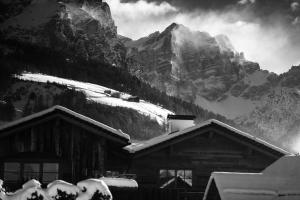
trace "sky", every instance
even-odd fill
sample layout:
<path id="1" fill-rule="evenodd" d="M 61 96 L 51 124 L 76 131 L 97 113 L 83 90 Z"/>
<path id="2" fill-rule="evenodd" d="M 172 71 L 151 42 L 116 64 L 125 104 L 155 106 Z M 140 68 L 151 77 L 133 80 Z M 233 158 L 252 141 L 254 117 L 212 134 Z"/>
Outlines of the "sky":
<path id="1" fill-rule="evenodd" d="M 288 71 L 291 66 L 300 64 L 300 0 L 146 0 L 105 0 L 110 6 L 113 18 L 118 28 L 118 34 L 134 39 L 146 36 L 156 31 L 162 31 L 173 22 L 181 24 L 186 26 L 193 30 L 205 31 L 214 36 L 218 34 L 224 34 L 228 36 L 236 50 L 240 52 L 244 52 L 246 59 L 253 61 L 258 62 L 262 68 L 278 74 Z"/>

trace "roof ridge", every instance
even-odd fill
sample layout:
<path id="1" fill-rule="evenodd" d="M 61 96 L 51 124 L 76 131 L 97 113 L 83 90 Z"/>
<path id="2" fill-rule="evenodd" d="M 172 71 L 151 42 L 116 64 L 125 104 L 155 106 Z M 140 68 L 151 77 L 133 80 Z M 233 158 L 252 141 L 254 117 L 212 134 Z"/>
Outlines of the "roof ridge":
<path id="1" fill-rule="evenodd" d="M 158 144 L 185 134 L 203 127 L 214 123 L 224 128 L 231 130 L 231 131 L 236 133 L 247 138 L 255 141 L 272 149 L 276 151 L 278 151 L 286 155 L 292 155 L 290 152 L 272 144 L 260 138 L 256 137 L 252 135 L 227 124 L 216 119 L 212 118 L 202 122 L 194 126 L 190 127 L 187 128 L 169 135 L 164 134 L 151 139 L 146 141 L 143 145 L 138 145 L 133 146 L 129 145 L 124 148 L 126 150 L 130 152 L 130 153 L 134 153 L 151 147 Z"/>
<path id="2" fill-rule="evenodd" d="M 33 119 L 40 117 L 44 115 L 56 111 L 54 110 L 58 110 L 67 113 L 80 119 L 93 124 L 102 128 L 115 134 L 130 140 L 130 136 L 122 131 L 117 130 L 105 124 L 86 116 L 76 112 L 63 106 L 59 105 L 55 105 L 51 107 L 41 111 L 16 120 L 0 126 L 0 131 L 2 131 L 6 129 L 14 126 L 21 123 L 26 122 Z"/>

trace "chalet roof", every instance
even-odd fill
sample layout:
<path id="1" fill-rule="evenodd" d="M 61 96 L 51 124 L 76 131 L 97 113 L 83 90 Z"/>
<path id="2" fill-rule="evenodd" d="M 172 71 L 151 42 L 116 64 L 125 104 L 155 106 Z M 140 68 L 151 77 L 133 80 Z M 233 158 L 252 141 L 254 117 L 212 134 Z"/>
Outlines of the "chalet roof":
<path id="1" fill-rule="evenodd" d="M 192 132 L 199 129 L 213 125 L 217 125 L 218 126 L 226 129 L 237 135 L 242 136 L 265 146 L 277 152 L 279 152 L 284 155 L 286 155 L 290 154 L 289 152 L 265 141 L 250 134 L 237 129 L 229 125 L 214 119 L 211 119 L 196 125 L 177 132 L 170 134 L 165 134 L 151 139 L 143 142 L 144 143 L 132 143 L 132 144 L 125 147 L 125 149 L 131 153 L 135 153 L 155 146 L 169 141 L 184 135 L 190 134 Z"/>
<path id="2" fill-rule="evenodd" d="M 69 115 L 73 117 L 78 120 L 82 121 L 88 124 L 105 130 L 122 139 L 126 139 L 128 141 L 130 140 L 130 136 L 124 133 L 120 130 L 117 130 L 104 124 L 85 116 L 66 108 L 62 106 L 57 105 L 52 107 L 34 114 L 25 117 L 6 124 L 0 127 L 0 133 L 13 128 L 16 126 L 24 124 L 28 122 L 33 121 L 51 113 L 60 113 Z"/>
<path id="3" fill-rule="evenodd" d="M 213 187 L 217 187 L 216 188 L 221 200 L 265 200 L 269 199 L 276 200 L 296 200 L 300 199 L 300 174 L 299 170 L 300 166 L 300 156 L 284 156 L 275 162 L 263 171 L 260 173 L 242 173 L 220 172 L 213 172 L 209 180 L 204 196 L 203 200 L 210 199 L 210 191 L 213 191 Z"/>

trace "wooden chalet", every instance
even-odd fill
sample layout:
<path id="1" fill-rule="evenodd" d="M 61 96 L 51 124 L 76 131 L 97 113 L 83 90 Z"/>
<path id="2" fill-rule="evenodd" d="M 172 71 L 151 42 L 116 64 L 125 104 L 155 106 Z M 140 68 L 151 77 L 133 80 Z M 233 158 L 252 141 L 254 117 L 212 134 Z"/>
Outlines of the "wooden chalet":
<path id="1" fill-rule="evenodd" d="M 192 195 L 184 199 L 197 199 L 202 198 L 211 173 L 216 171 L 239 172 L 260 172 L 279 158 L 290 153 L 286 151 L 221 122 L 216 120 L 209 120 L 198 125 L 194 125 L 194 116 L 168 115 L 169 129 L 168 133 L 141 143 L 131 143 L 128 135 L 120 131 L 60 106 L 55 106 L 48 109 L 13 122 L 0 127 L 0 177 L 6 185 L 19 187 L 23 183 L 29 179 L 35 178 L 44 183 L 48 183 L 56 179 L 61 179 L 73 183 L 86 178 L 96 178 L 104 175 L 116 177 L 119 173 L 134 174 L 139 185 L 138 196 L 143 195 L 158 194 L 152 197 L 158 200 L 162 190 L 176 191 L 176 193 Z M 170 192 L 170 199 L 174 199 L 174 192 Z"/>
<path id="2" fill-rule="evenodd" d="M 204 192 L 210 176 L 212 172 L 217 171 L 242 172 L 260 172 L 282 156 L 289 154 L 288 152 L 250 135 L 221 122 L 216 120 L 209 120 L 205 122 L 176 132 L 171 131 L 167 134 L 154 138 L 143 143 L 138 143 L 130 145 L 124 148 L 131 153 L 130 173 L 136 174 L 139 187 L 156 188 L 173 187 L 194 194 L 194 198 L 200 199 Z"/>
<path id="3" fill-rule="evenodd" d="M 39 180 L 43 183 L 48 183 L 56 179 L 60 179 L 74 183 L 85 178 L 92 177 L 99 177 L 103 175 L 108 171 L 123 171 L 122 165 L 127 162 L 126 153 L 122 148 L 129 144 L 130 139 L 128 135 L 82 115 L 60 106 L 54 106 L 54 107 L 18 120 L 3 126 L 0 129 L 0 179 L 4 180 L 6 185 L 10 185 L 11 188 L 18 187 L 26 181 L 33 178 Z"/>

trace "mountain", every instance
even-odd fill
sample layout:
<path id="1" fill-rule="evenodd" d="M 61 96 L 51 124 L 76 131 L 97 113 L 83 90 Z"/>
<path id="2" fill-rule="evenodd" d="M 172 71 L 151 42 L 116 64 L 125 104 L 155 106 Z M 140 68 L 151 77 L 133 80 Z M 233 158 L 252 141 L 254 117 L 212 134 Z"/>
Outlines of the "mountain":
<path id="1" fill-rule="evenodd" d="M 163 128 L 154 120 L 132 109 L 108 106 L 95 101 L 90 104 L 89 95 L 59 88 L 56 83 L 38 83 L 26 82 L 25 96 L 21 94 L 22 104 L 16 99 L 23 90 L 23 84 L 10 76 L 24 72 L 40 73 L 73 80 L 95 84 L 135 96 L 153 104 L 178 114 L 193 114 L 197 116 L 197 120 L 201 121 L 210 118 L 215 118 L 240 128 L 279 145 L 283 143 L 292 150 L 291 141 L 296 141 L 300 133 L 299 98 L 299 67 L 293 67 L 289 72 L 279 75 L 260 69 L 259 64 L 244 59 L 244 54 L 236 51 L 227 36 L 223 35 L 212 36 L 205 32 L 193 31 L 183 25 L 173 23 L 161 32 L 155 32 L 145 37 L 135 40 L 119 35 L 111 15 L 108 4 L 99 0 L 20 0 L 8 1 L 0 1 L 0 42 L 0 111 L 11 113 L 8 117 L 0 116 L 0 120 L 8 121 L 29 113 L 38 111 L 50 105 L 41 100 L 48 96 L 57 96 L 51 102 L 59 103 L 97 120 L 106 121 L 108 125 L 133 133 L 135 139 L 145 139 L 163 132 Z M 35 88 L 46 96 L 36 95 L 35 101 L 29 100 L 35 96 L 30 94 Z M 20 84 L 18 91 L 12 90 L 16 84 Z M 136 121 L 135 128 L 129 125 Z M 125 124 L 127 115 L 130 123 Z M 103 116 L 112 116 L 109 120 Z M 137 136 L 140 131 L 144 136 Z M 59 94 L 52 91 L 60 90 Z"/>
<path id="2" fill-rule="evenodd" d="M 72 55 L 77 55 L 90 60 L 95 60 L 112 64 L 119 67 L 124 66 L 124 59 L 126 50 L 123 45 L 118 39 L 117 34 L 117 29 L 111 16 L 110 8 L 107 3 L 100 0 L 65 0 L 61 1 L 49 0 L 28 0 L 26 1 L 7 1 L 11 3 L 5 4 L 7 12 L 1 15 L 3 21 L 0 28 L 1 34 L 5 40 L 14 40 L 47 47 L 68 53 Z"/>
<path id="3" fill-rule="evenodd" d="M 296 138 L 300 137 L 300 118 L 299 111 L 300 101 L 299 90 L 300 86 L 299 73 L 300 67 L 294 67 L 287 73 L 279 75 L 260 69 L 259 64 L 244 59 L 244 54 L 236 51 L 227 36 L 223 35 L 218 35 L 214 37 L 205 32 L 193 31 L 182 25 L 173 23 L 162 32 L 156 32 L 135 41 L 127 40 L 123 43 L 128 48 L 127 55 L 132 62 L 130 66 L 130 72 L 159 90 L 165 92 L 169 95 L 174 96 L 195 104 L 203 108 L 226 117 L 232 120 L 237 124 L 254 134 L 264 138 L 269 139 L 278 144 L 283 143 L 291 149 L 291 142 Z"/>

